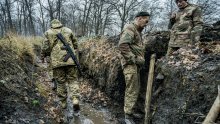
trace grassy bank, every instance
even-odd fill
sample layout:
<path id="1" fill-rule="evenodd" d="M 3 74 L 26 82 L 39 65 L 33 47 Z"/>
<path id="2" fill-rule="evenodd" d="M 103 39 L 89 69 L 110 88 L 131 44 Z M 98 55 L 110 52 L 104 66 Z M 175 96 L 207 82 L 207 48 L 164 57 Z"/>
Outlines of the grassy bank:
<path id="1" fill-rule="evenodd" d="M 13 34 L 6 34 L 8 35 L 4 35 L 6 36 L 0 39 L 0 48 L 11 50 L 15 54 L 19 56 L 17 57 L 22 59 L 24 55 L 28 55 L 32 57 L 33 59 L 37 56 L 36 55 L 34 52 L 34 47 L 35 45 L 40 46 L 41 46 L 43 39 L 44 38 L 37 36 L 39 37 L 30 37 L 20 36 Z"/>

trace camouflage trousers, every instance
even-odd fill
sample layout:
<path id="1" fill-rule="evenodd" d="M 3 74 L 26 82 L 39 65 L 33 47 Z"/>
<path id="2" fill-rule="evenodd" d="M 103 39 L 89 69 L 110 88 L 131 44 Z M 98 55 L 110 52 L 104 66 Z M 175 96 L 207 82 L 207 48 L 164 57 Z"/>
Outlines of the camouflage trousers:
<path id="1" fill-rule="evenodd" d="M 69 93 L 68 93 L 72 98 L 75 97 L 79 98 L 79 88 L 78 75 L 76 66 L 70 66 L 72 65 L 68 66 L 67 66 L 55 68 L 53 70 L 53 75 L 54 79 L 57 81 L 57 94 L 62 103 L 62 104 L 66 104 L 67 94 L 67 88 L 69 89 Z"/>
<path id="2" fill-rule="evenodd" d="M 140 87 L 140 78 L 139 67 L 138 69 L 137 65 L 126 65 L 123 70 L 124 75 L 125 79 L 126 86 L 125 89 L 124 107 L 124 109 L 125 114 L 132 114 L 133 110 L 133 109 L 138 98 Z"/>

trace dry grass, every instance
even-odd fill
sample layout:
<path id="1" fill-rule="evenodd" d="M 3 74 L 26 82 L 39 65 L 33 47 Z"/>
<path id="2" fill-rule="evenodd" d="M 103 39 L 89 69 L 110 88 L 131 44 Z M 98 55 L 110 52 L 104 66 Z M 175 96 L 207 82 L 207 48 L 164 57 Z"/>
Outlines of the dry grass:
<path id="1" fill-rule="evenodd" d="M 34 52 L 34 45 L 38 45 L 40 46 L 43 39 L 42 37 L 31 37 L 19 36 L 14 34 L 8 33 L 10 34 L 5 35 L 5 37 L 1 39 L 0 40 L 0 47 L 13 51 L 17 56 L 18 54 L 18 58 L 23 58 L 23 55 L 28 55 L 32 57 L 33 59 L 37 56 L 36 55 Z"/>
<path id="2" fill-rule="evenodd" d="M 85 59 L 84 63 L 89 66 L 89 68 L 95 71 L 96 70 L 97 72 L 97 68 L 102 68 L 111 66 L 113 64 L 117 64 L 114 62 L 118 61 L 118 52 L 116 46 L 112 45 L 114 44 L 109 43 L 105 37 L 101 37 L 103 38 L 92 38 L 87 40 L 87 41 L 80 44 L 81 51 L 88 49 L 89 49 L 89 51 L 86 56 Z"/>
<path id="3" fill-rule="evenodd" d="M 106 83 L 114 83 L 116 79 L 118 74 L 118 70 L 120 66 L 120 63 L 118 54 L 119 52 L 117 48 L 113 43 L 109 42 L 107 38 L 103 37 L 98 37 L 100 38 L 94 38 L 88 39 L 80 44 L 80 51 L 82 51 L 82 55 L 80 59 L 81 64 L 85 67 L 88 68 L 88 74 L 99 79 L 99 80 L 103 80 L 103 84 Z"/>

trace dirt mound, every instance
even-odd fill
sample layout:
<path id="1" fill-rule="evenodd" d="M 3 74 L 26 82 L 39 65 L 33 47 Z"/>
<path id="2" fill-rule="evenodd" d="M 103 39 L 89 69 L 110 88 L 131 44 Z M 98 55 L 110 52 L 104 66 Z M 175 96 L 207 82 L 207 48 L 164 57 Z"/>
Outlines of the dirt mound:
<path id="1" fill-rule="evenodd" d="M 153 97 L 154 113 L 152 120 L 153 124 L 170 123 L 180 123 L 184 124 L 195 123 L 199 123 L 203 121 L 205 117 L 212 105 L 217 95 L 217 87 L 220 83 L 220 47 L 220 42 L 211 42 L 207 43 L 203 42 L 197 48 L 182 48 L 176 52 L 171 56 L 167 59 L 163 58 L 157 61 L 157 72 L 162 72 L 165 76 L 164 82 L 159 86 L 163 88 L 158 96 Z"/>
<path id="2" fill-rule="evenodd" d="M 19 124 L 30 123 L 55 123 L 49 113 L 45 109 L 44 104 L 48 101 L 40 95 L 35 85 L 36 77 L 36 65 L 34 62 L 34 57 L 30 51 L 18 49 L 19 46 L 12 45 L 14 41 L 11 41 L 7 39 L 1 39 L 0 52 L 1 57 L 0 58 L 0 98 L 1 96 L 0 103 L 0 123 L 15 123 Z M 28 47 L 27 45 L 24 47 Z"/>
<path id="3" fill-rule="evenodd" d="M 217 85 L 220 84 L 219 79 L 220 75 L 219 74 L 220 69 L 219 60 L 219 48 L 220 48 L 218 39 L 220 35 L 216 35 L 220 32 L 217 25 L 210 29 L 205 28 L 202 37 L 202 42 L 200 46 L 181 49 L 168 59 L 163 57 L 166 53 L 169 37 L 169 32 L 158 32 L 144 36 L 144 42 L 147 48 L 145 55 L 146 62 L 144 67 L 141 71 L 141 93 L 139 97 L 138 105 L 143 111 L 143 106 L 145 95 L 146 84 L 148 72 L 148 68 L 150 56 L 152 53 L 156 53 L 158 61 L 156 66 L 157 66 L 156 74 L 162 72 L 166 76 L 163 84 L 159 81 L 155 80 L 153 94 L 153 111 L 152 122 L 156 124 L 165 123 L 181 123 L 185 124 L 197 122 L 202 122 L 205 116 L 209 110 L 217 95 Z M 101 89 L 111 98 L 117 102 L 120 107 L 119 108 L 123 108 L 124 89 L 125 85 L 124 78 L 118 55 L 117 45 L 119 40 L 119 36 L 107 38 L 105 37 L 99 37 L 88 39 L 82 42 L 81 47 L 81 52 L 80 56 L 82 65 L 87 74 L 88 78 L 93 79 L 92 85 Z M 212 31 L 215 35 L 209 35 Z M 117 111 L 124 111 L 120 109 Z"/>
<path id="4" fill-rule="evenodd" d="M 201 40 L 202 42 L 213 41 L 220 41 L 220 21 L 217 22 L 211 25 L 204 25 L 203 27 L 203 31 L 201 36 Z"/>
<path id="5" fill-rule="evenodd" d="M 108 42 L 108 39 L 105 37 L 96 37 L 98 38 L 94 38 L 86 40 L 86 42 L 81 43 L 80 46 L 81 50 L 80 55 L 80 62 L 83 66 L 84 70 L 88 75 L 86 75 L 93 79 L 94 79 L 95 86 L 98 87 L 104 91 L 111 97 L 115 97 L 115 99 L 120 101 L 123 99 L 121 93 L 124 90 L 123 85 L 118 85 L 121 79 L 122 74 L 121 69 L 120 63 L 118 55 L 118 51 L 114 42 Z"/>

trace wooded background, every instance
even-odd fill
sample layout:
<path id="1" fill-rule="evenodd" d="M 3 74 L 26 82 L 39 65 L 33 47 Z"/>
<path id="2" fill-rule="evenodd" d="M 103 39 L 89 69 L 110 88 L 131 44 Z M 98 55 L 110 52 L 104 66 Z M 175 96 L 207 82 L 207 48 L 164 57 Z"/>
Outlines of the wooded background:
<path id="1" fill-rule="evenodd" d="M 126 23 L 133 20 L 135 14 L 139 11 L 147 11 L 151 13 L 151 20 L 145 31 L 146 32 L 162 30 L 167 30 L 168 23 L 169 17 L 171 13 L 178 10 L 174 0 L 0 0 L 0 37 L 6 33 L 10 31 L 15 33 L 19 35 L 42 35 L 50 26 L 50 21 L 55 18 L 60 20 L 64 25 L 70 28 L 79 36 L 106 35 L 115 35 L 119 34 L 123 27 Z M 210 24 L 216 21 L 220 20 L 220 0 L 187 0 L 191 3 L 197 4 L 201 6 L 203 10 L 203 17 L 206 24 Z"/>

